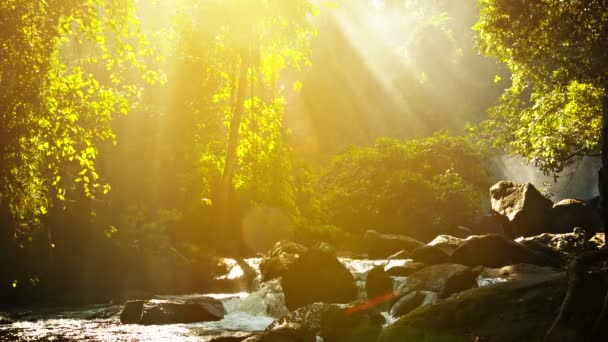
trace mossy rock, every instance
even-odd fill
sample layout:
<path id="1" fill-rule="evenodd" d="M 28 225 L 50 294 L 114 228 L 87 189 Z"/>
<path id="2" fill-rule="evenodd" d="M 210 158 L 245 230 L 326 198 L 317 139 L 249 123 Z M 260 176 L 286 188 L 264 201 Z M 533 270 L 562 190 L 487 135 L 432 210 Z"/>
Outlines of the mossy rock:
<path id="1" fill-rule="evenodd" d="M 562 273 L 497 284 L 490 286 L 465 291 L 432 305 L 419 307 L 385 328 L 377 342 L 394 342 L 401 341 L 414 342 L 475 341 L 477 337 L 481 341 L 503 342 L 512 341 L 541 341 L 557 314 L 566 290 L 566 277 Z M 571 332 L 564 332 L 563 341 L 576 341 L 575 337 L 570 338 Z"/>

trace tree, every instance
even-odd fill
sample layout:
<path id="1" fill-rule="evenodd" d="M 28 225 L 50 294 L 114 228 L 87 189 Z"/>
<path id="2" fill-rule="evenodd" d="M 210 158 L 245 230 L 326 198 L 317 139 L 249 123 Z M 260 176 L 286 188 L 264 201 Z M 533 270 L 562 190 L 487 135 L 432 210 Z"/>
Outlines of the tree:
<path id="1" fill-rule="evenodd" d="M 373 147 L 353 147 L 335 158 L 329 167 L 322 172 L 317 187 L 321 212 L 321 222 L 336 225 L 355 235 L 361 235 L 366 230 L 372 228 L 429 240 L 460 225 L 470 226 L 481 210 L 482 194 L 489 185 L 489 176 L 484 166 L 485 156 L 477 147 L 465 138 L 443 134 L 436 134 L 432 136 L 406 141 L 384 138 L 380 138 Z"/>
<path id="2" fill-rule="evenodd" d="M 213 204 L 217 211 L 218 226 L 223 227 L 227 225 L 228 205 L 232 191 L 247 182 L 247 178 L 261 180 L 267 179 L 272 180 L 257 194 L 268 193 L 260 200 L 269 201 L 284 196 L 277 192 L 285 190 L 268 191 L 273 186 L 283 181 L 286 176 L 276 177 L 276 171 L 285 169 L 281 164 L 288 160 L 287 148 L 283 143 L 282 115 L 284 102 L 279 82 L 281 74 L 286 68 L 300 69 L 309 64 L 310 42 L 315 33 L 309 18 L 315 14 L 316 8 L 307 0 L 290 1 L 272 0 L 211 1 L 200 5 L 201 22 L 191 23 L 204 33 L 205 45 L 208 50 L 206 76 L 216 82 L 215 92 L 206 95 L 212 99 L 212 105 L 207 108 L 200 108 L 201 112 L 214 112 L 222 123 L 226 122 L 228 131 L 219 181 L 214 189 Z M 240 178 L 235 183 L 235 175 L 249 167 L 250 175 L 256 171 L 252 164 L 268 171 Z M 201 157 L 208 160 L 214 156 L 208 155 Z"/>
<path id="3" fill-rule="evenodd" d="M 0 45 L 3 51 L 0 57 L 0 201 L 4 215 L 20 222 L 34 222 L 47 212 L 54 199 L 63 200 L 69 192 L 79 189 L 89 197 L 94 197 L 96 193 L 107 193 L 110 186 L 104 185 L 96 171 L 95 161 L 100 143 L 113 141 L 114 137 L 110 124 L 114 116 L 127 113 L 138 96 L 137 79 L 132 75 L 141 75 L 151 83 L 158 79 L 158 74 L 146 68 L 143 60 L 152 53 L 138 29 L 132 1 L 106 1 L 100 0 L 29 2 L 7 0 L 0 3 L 0 22 L 3 28 L 0 34 Z"/>
<path id="4" fill-rule="evenodd" d="M 480 18 L 475 27 L 479 35 L 479 44 L 482 52 L 506 63 L 512 73 L 512 86 L 503 94 L 500 104 L 490 110 L 491 118 L 482 128 L 486 134 L 496 134 L 495 144 L 526 157 L 547 172 L 558 172 L 575 157 L 600 152 L 602 159 L 602 167 L 599 172 L 600 209 L 606 231 L 608 188 L 608 62 L 608 2 L 601 0 L 546 0 L 542 1 L 522 0 L 482 0 Z M 581 258 L 573 263 L 569 272 L 571 276 L 570 287 L 559 315 L 549 335 L 553 334 L 573 312 L 584 279 L 584 269 L 608 252 L 603 251 L 590 257 Z M 608 310 L 604 310 L 596 320 L 592 335 L 597 335 L 608 314 Z"/>
<path id="5" fill-rule="evenodd" d="M 478 33 L 479 45 L 482 52 L 506 64 L 512 73 L 512 86 L 504 92 L 499 104 L 490 109 L 490 119 L 481 125 L 481 133 L 492 140 L 494 145 L 523 156 L 547 173 L 558 172 L 581 156 L 594 155 L 607 149 L 600 147 L 601 118 L 608 115 L 608 67 L 605 62 L 608 57 L 608 5 L 603 1 L 566 1 L 483 0 L 481 4 L 480 18 L 475 27 Z M 603 158 L 608 158 L 607 150 Z"/>

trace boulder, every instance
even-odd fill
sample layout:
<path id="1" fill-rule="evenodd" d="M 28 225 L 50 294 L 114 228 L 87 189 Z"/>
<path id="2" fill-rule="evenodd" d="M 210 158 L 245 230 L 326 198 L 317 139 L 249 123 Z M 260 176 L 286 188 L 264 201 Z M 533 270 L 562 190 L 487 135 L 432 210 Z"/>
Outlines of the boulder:
<path id="1" fill-rule="evenodd" d="M 552 218 L 553 203 L 545 197 L 531 184 L 515 184 L 511 182 L 501 181 L 491 187 L 490 191 L 492 212 L 507 219 L 507 222 L 504 228 L 506 234 L 512 237 L 527 236 L 531 236 L 550 231 L 550 226 Z"/>
<path id="2" fill-rule="evenodd" d="M 472 228 L 474 235 L 497 234 L 505 234 L 504 226 L 508 224 L 508 220 L 505 216 L 493 214 L 481 216 L 477 218 Z"/>
<path id="3" fill-rule="evenodd" d="M 590 205 L 583 201 L 576 199 L 564 199 L 559 202 L 554 204 L 551 213 L 552 218 L 551 225 L 551 233 L 569 233 L 576 227 L 582 228 L 591 235 L 601 230 L 602 224 L 601 218 L 598 212 Z"/>
<path id="4" fill-rule="evenodd" d="M 276 243 L 274 247 L 263 257 L 259 267 L 262 281 L 264 282 L 276 278 L 281 277 L 287 270 L 297 259 L 302 254 L 306 252 L 307 248 L 299 244 L 289 241 L 284 240 Z"/>
<path id="5" fill-rule="evenodd" d="M 0 313 L 0 325 L 4 325 L 13 324 L 15 321 L 7 315 L 2 313 Z"/>
<path id="6" fill-rule="evenodd" d="M 120 315 L 121 322 L 125 324 L 143 324 L 148 325 L 171 324 L 201 322 L 221 320 L 224 316 L 224 308 L 222 302 L 216 299 L 208 297 L 204 297 L 189 301 L 163 300 L 136 301 L 130 301 L 126 303 Z"/>
<path id="7" fill-rule="evenodd" d="M 470 271 L 470 268 L 464 265 L 454 264 L 440 264 L 426 267 L 416 272 L 409 275 L 399 286 L 399 293 L 404 294 L 405 295 L 415 291 L 429 291 L 439 293 L 446 291 L 445 289 L 446 285 L 450 283 L 450 277 L 457 276 L 463 272 Z M 476 283 L 471 283 L 469 288 L 475 287 Z M 452 285 L 453 288 L 457 287 Z"/>
<path id="8" fill-rule="evenodd" d="M 352 306 L 338 305 L 331 305 L 322 315 L 320 336 L 324 342 L 342 342 L 346 341 L 353 342 L 362 342 L 375 341 L 380 332 L 386 319 L 377 310 L 356 304 Z"/>
<path id="9" fill-rule="evenodd" d="M 450 256 L 440 248 L 435 246 L 424 245 L 426 246 L 419 247 L 415 249 L 411 252 L 411 259 L 416 262 L 421 262 L 430 265 L 445 263 L 449 261 Z"/>
<path id="10" fill-rule="evenodd" d="M 556 260 L 545 254 L 528 248 L 504 236 L 495 234 L 489 234 L 487 235 L 470 237 L 451 254 L 451 262 L 470 266 L 475 266 L 479 265 L 495 268 L 520 263 L 527 263 L 548 266 L 553 266 L 561 264 L 561 260 Z"/>
<path id="11" fill-rule="evenodd" d="M 265 330 L 262 334 L 250 337 L 241 341 L 245 342 L 316 342 L 316 336 L 309 331 L 305 326 L 297 323 L 284 323 L 286 324 L 277 325 L 270 329 Z"/>
<path id="12" fill-rule="evenodd" d="M 245 298 L 241 300 L 239 306 L 241 310 L 252 313 L 259 312 L 264 312 L 266 315 L 277 318 L 283 317 L 289 313 L 289 309 L 285 305 L 285 297 L 281 282 L 282 278 L 277 278 L 260 284 L 259 288 L 255 291 L 251 293 Z"/>
<path id="13" fill-rule="evenodd" d="M 365 287 L 367 298 L 371 299 L 388 295 L 393 292 L 393 281 L 389 274 L 384 270 L 384 267 L 375 267 L 369 271 L 366 276 Z"/>
<path id="14" fill-rule="evenodd" d="M 530 237 L 522 237 L 515 240 L 516 242 L 530 247 L 535 248 L 534 243 L 548 247 L 556 252 L 571 255 L 579 254 L 592 248 L 588 242 L 588 234 L 584 229 L 576 227 L 572 232 L 560 234 L 545 233 Z"/>
<path id="15" fill-rule="evenodd" d="M 508 282 L 466 291 L 441 301 L 433 305 L 419 307 L 399 319 L 385 328 L 377 340 L 379 342 L 424 341 L 484 341 L 501 342 L 522 341 L 542 341 L 545 333 L 555 318 L 565 294 L 567 280 L 563 273 L 542 277 Z M 569 333 L 586 330 L 574 325 L 571 330 L 565 330 L 562 336 L 564 342 L 577 341 L 577 337 Z M 588 309 L 592 312 L 599 308 Z"/>
<path id="16" fill-rule="evenodd" d="M 443 287 L 438 294 L 439 299 L 447 298 L 453 294 L 468 290 L 477 287 L 477 279 L 479 272 L 478 270 L 470 269 L 466 269 L 461 271 L 460 271 L 453 274 L 447 278 Z"/>
<path id="17" fill-rule="evenodd" d="M 252 337 L 259 335 L 259 333 L 244 332 L 234 331 L 225 331 L 217 335 L 216 335 L 209 340 L 209 342 L 240 342 Z"/>
<path id="18" fill-rule="evenodd" d="M 433 246 L 438 248 L 445 252 L 446 254 L 451 255 L 453 251 L 466 241 L 466 240 L 448 235 L 440 235 L 427 244 L 429 246 Z"/>
<path id="19" fill-rule="evenodd" d="M 466 227 L 462 226 L 457 226 L 450 231 L 450 235 L 461 238 L 466 238 L 469 236 L 473 235 L 473 234 L 472 230 Z"/>
<path id="20" fill-rule="evenodd" d="M 428 291 L 414 291 L 400 298 L 392 307 L 389 314 L 393 317 L 398 318 L 419 307 L 425 305 L 435 304 L 438 299 L 437 293 Z"/>
<path id="21" fill-rule="evenodd" d="M 387 269 L 386 268 L 386 272 L 389 276 L 398 277 L 404 277 L 409 275 L 427 266 L 426 264 L 418 262 L 409 262 L 402 266 L 394 266 Z"/>
<path id="22" fill-rule="evenodd" d="M 358 291 L 353 276 L 343 264 L 338 260 L 335 250 L 325 243 L 323 243 L 310 249 L 304 253 L 290 266 L 281 279 L 281 283 L 285 297 L 285 303 L 289 310 L 293 310 L 303 306 L 317 302 L 334 303 L 345 303 L 355 299 Z"/>
<path id="23" fill-rule="evenodd" d="M 560 267 L 564 265 L 568 262 L 568 255 L 550 247 L 548 245 L 536 240 L 520 240 L 518 239 L 517 243 L 531 250 L 535 251 L 544 255 L 553 260 L 557 260 L 556 261 L 555 267 Z"/>
<path id="24" fill-rule="evenodd" d="M 479 270 L 479 279 L 498 280 L 501 282 L 508 281 L 514 281 L 538 278 L 544 278 L 558 273 L 560 273 L 553 268 L 529 264 L 515 264 L 496 269 L 494 268 L 483 268 Z M 497 283 L 495 281 L 490 283 Z"/>
<path id="25" fill-rule="evenodd" d="M 368 230 L 364 236 L 364 244 L 366 247 L 369 257 L 374 258 L 379 258 L 384 259 L 400 251 L 409 252 L 416 248 L 424 245 L 423 243 L 415 239 L 405 236 L 379 233 L 373 230 Z"/>
<path id="26" fill-rule="evenodd" d="M 408 259 L 409 257 L 409 253 L 403 250 L 400 251 L 389 256 L 387 259 L 391 260 L 404 259 Z"/>
<path id="27" fill-rule="evenodd" d="M 592 248 L 600 249 L 604 247 L 605 247 L 605 234 L 603 233 L 596 233 L 589 241 L 590 244 Z"/>
<path id="28" fill-rule="evenodd" d="M 124 306 L 120 314 L 120 319 L 121 323 L 126 324 L 136 324 L 140 323 L 143 306 L 146 301 L 144 300 L 134 300 L 130 301 L 127 301 Z"/>
<path id="29" fill-rule="evenodd" d="M 301 326 L 301 328 L 306 330 L 313 335 L 318 335 L 321 330 L 321 320 L 322 314 L 333 304 L 321 303 L 314 303 L 299 308 L 276 320 L 265 329 L 268 331 L 287 324 L 296 324 Z"/>

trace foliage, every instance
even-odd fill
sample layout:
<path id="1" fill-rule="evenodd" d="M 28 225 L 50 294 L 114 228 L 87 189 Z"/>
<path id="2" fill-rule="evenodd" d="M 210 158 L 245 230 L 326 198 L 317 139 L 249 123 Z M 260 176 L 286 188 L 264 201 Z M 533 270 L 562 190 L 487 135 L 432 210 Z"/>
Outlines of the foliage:
<path id="1" fill-rule="evenodd" d="M 54 198 L 63 200 L 70 191 L 79 187 L 89 198 L 109 191 L 109 186 L 104 184 L 96 170 L 95 163 L 100 143 L 115 141 L 110 123 L 115 116 L 128 113 L 139 94 L 136 80 L 128 76 L 135 72 L 151 83 L 158 81 L 158 75 L 153 70 L 148 70 L 142 60 L 153 53 L 138 28 L 132 1 L 107 1 L 97 0 L 61 2 L 23 2 L 8 0 L 0 3 L 0 22 L 3 28 L 0 41 L 3 51 L 0 62 L 0 201 L 9 206 L 13 216 L 22 221 L 35 219 L 45 214 Z"/>
<path id="2" fill-rule="evenodd" d="M 512 86 L 503 95 L 499 104 L 490 110 L 490 119 L 475 130 L 479 135 L 490 139 L 495 146 L 523 156 L 547 173 L 560 171 L 579 157 L 597 152 L 600 129 L 601 98 L 606 95 L 608 80 L 608 70 L 605 62 L 608 58 L 608 10 L 604 1 L 584 1 L 580 0 L 562 1 L 482 0 L 481 13 L 475 28 L 479 36 L 479 46 L 482 52 L 506 64 L 512 73 Z"/>
<path id="3" fill-rule="evenodd" d="M 474 145 L 462 137 L 455 137 L 444 134 L 437 134 L 432 136 L 404 142 L 386 138 L 379 139 L 373 147 L 367 148 L 354 147 L 336 158 L 321 176 L 317 190 L 321 199 L 321 208 L 325 221 L 357 234 L 372 228 L 403 233 L 416 236 L 427 237 L 441 229 L 446 230 L 458 225 L 467 225 L 480 210 L 482 194 L 486 191 L 489 182 L 483 155 Z"/>

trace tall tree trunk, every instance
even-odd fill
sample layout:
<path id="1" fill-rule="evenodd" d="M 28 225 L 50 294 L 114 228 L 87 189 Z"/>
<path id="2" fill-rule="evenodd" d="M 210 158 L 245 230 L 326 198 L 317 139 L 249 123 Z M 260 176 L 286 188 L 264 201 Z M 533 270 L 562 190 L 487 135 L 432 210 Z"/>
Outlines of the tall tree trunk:
<path id="1" fill-rule="evenodd" d="M 220 185 L 216 193 L 215 205 L 217 209 L 216 213 L 218 218 L 217 223 L 222 237 L 229 233 L 229 218 L 228 207 L 231 191 L 232 193 L 232 182 L 237 163 L 237 150 L 239 142 L 239 130 L 244 112 L 244 104 L 247 86 L 247 76 L 251 63 L 248 51 L 240 51 L 240 66 L 236 97 L 232 113 L 229 136 L 226 151 L 224 168 Z"/>
<path id="2" fill-rule="evenodd" d="M 608 237 L 608 223 L 607 225 L 608 217 L 608 144 L 608 86 L 604 86 L 604 93 L 602 97 L 602 127 L 600 139 L 601 149 L 601 156 L 602 164 L 598 176 L 598 180 L 600 201 L 600 213 L 602 220 L 603 230 Z"/>

